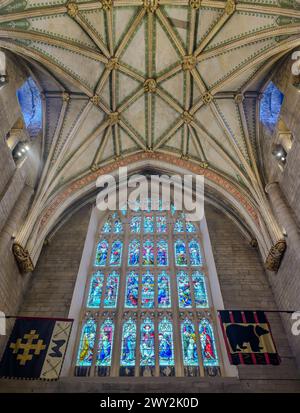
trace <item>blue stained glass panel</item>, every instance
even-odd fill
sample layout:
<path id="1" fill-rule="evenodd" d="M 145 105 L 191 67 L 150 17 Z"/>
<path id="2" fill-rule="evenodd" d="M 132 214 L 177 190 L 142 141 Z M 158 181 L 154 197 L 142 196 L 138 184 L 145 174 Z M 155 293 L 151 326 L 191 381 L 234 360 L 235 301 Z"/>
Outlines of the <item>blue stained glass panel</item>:
<path id="1" fill-rule="evenodd" d="M 186 224 L 186 230 L 188 233 L 192 233 L 196 232 L 197 228 L 196 228 L 195 224 L 191 223 L 193 222 L 187 221 Z"/>
<path id="2" fill-rule="evenodd" d="M 185 242 L 181 240 L 177 240 L 175 243 L 175 262 L 177 266 L 187 266 L 187 258 L 186 247 Z"/>
<path id="3" fill-rule="evenodd" d="M 105 240 L 103 240 L 98 243 L 98 244 L 96 252 L 95 266 L 105 266 L 108 253 L 108 242 Z"/>
<path id="4" fill-rule="evenodd" d="M 112 224 L 111 226 L 111 221 L 109 218 L 104 224 L 102 229 L 102 233 L 109 233 L 111 232 Z"/>
<path id="5" fill-rule="evenodd" d="M 129 321 L 124 322 L 122 332 L 121 358 L 120 361 L 121 366 L 135 366 L 136 339 L 136 322 L 131 319 L 127 320 Z"/>
<path id="6" fill-rule="evenodd" d="M 140 233 L 141 225 L 141 216 L 134 216 L 131 218 L 130 225 L 130 229 L 132 233 Z"/>
<path id="7" fill-rule="evenodd" d="M 154 277 L 148 270 L 142 277 L 142 285 L 141 298 L 141 302 L 142 308 L 153 308 L 154 306 L 154 298 L 155 294 L 154 285 Z"/>
<path id="8" fill-rule="evenodd" d="M 181 308 L 191 308 L 192 306 L 191 288 L 188 274 L 182 271 L 177 275 L 178 300 L 180 309 Z"/>
<path id="9" fill-rule="evenodd" d="M 119 281 L 119 274 L 114 271 L 107 277 L 106 282 L 105 292 L 104 299 L 104 308 L 116 308 L 117 304 L 118 297 Z"/>
<path id="10" fill-rule="evenodd" d="M 176 233 L 180 233 L 184 232 L 184 225 L 182 220 L 181 219 L 177 219 L 174 226 L 174 232 Z"/>
<path id="11" fill-rule="evenodd" d="M 196 336 L 194 327 L 193 323 L 189 320 L 186 320 L 182 322 L 181 327 L 182 349 L 183 355 L 183 362 L 185 366 L 198 366 L 198 356 L 197 351 Z"/>
<path id="12" fill-rule="evenodd" d="M 199 272 L 196 272 L 192 274 L 192 281 L 194 290 L 195 304 L 197 308 L 207 308 L 208 306 L 208 299 L 204 275 Z"/>
<path id="13" fill-rule="evenodd" d="M 83 326 L 81 335 L 79 348 L 76 366 L 91 366 L 92 362 L 94 346 L 95 342 L 96 330 L 96 323 L 94 319 L 88 319 Z"/>
<path id="14" fill-rule="evenodd" d="M 166 241 L 162 240 L 161 240 L 157 242 L 157 265 L 160 266 L 168 266 L 168 244 Z"/>
<path id="15" fill-rule="evenodd" d="M 100 328 L 99 339 L 99 343 L 97 357 L 96 366 L 111 366 L 112 354 L 113 343 L 114 325 L 111 319 L 107 319 L 101 324 Z"/>
<path id="16" fill-rule="evenodd" d="M 123 231 L 123 225 L 121 220 L 120 219 L 116 219 L 114 222 L 114 233 L 122 233 Z"/>
<path id="17" fill-rule="evenodd" d="M 99 271 L 97 273 L 93 274 L 90 283 L 90 288 L 88 298 L 87 307 L 90 308 L 99 308 L 101 303 L 102 287 L 103 289 L 104 274 Z"/>
<path id="18" fill-rule="evenodd" d="M 154 264 L 154 245 L 152 241 L 147 240 L 147 241 L 144 242 L 143 247 L 143 257 L 142 262 L 143 266 L 155 265 Z"/>
<path id="19" fill-rule="evenodd" d="M 147 233 L 153 233 L 154 231 L 154 220 L 153 216 L 144 216 L 144 232 Z"/>
<path id="20" fill-rule="evenodd" d="M 110 260 L 110 265 L 113 266 L 119 266 L 121 265 L 122 251 L 123 245 L 121 241 L 119 240 L 117 240 L 112 243 L 112 244 Z"/>
<path id="21" fill-rule="evenodd" d="M 155 366 L 155 345 L 154 322 L 149 318 L 147 318 L 142 321 L 141 326 L 140 349 L 140 366 Z"/>
<path id="22" fill-rule="evenodd" d="M 156 224 L 157 232 L 160 233 L 166 233 L 167 231 L 167 220 L 166 216 L 157 216 L 156 219 Z"/>
<path id="23" fill-rule="evenodd" d="M 173 333 L 173 329 L 172 322 L 165 318 L 159 323 L 158 329 L 159 339 L 159 366 L 174 366 L 174 356 Z"/>
<path id="24" fill-rule="evenodd" d="M 125 303 L 125 308 L 137 308 L 138 302 L 139 279 L 138 274 L 132 271 L 127 275 L 126 282 Z"/>
<path id="25" fill-rule="evenodd" d="M 189 246 L 190 262 L 192 266 L 199 266 L 202 264 L 202 260 L 199 243 L 197 241 L 193 240 L 189 242 Z"/>
<path id="26" fill-rule="evenodd" d="M 201 349 L 203 363 L 205 367 L 212 366 L 218 366 L 219 364 L 214 336 L 212 327 L 210 323 L 207 319 L 202 319 L 199 324 L 199 329 Z"/>
<path id="27" fill-rule="evenodd" d="M 171 306 L 170 282 L 170 278 L 168 274 L 164 271 L 158 275 L 158 307 L 161 308 L 170 308 Z"/>
<path id="28" fill-rule="evenodd" d="M 137 266 L 139 265 L 140 253 L 140 242 L 137 240 L 132 240 L 129 245 L 128 256 L 128 265 L 131 266 Z"/>

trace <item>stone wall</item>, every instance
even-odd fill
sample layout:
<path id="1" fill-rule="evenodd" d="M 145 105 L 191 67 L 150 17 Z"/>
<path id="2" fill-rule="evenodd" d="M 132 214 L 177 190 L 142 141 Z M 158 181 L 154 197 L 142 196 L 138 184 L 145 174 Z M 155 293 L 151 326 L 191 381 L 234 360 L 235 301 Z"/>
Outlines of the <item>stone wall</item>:
<path id="1" fill-rule="evenodd" d="M 223 392 L 238 391 L 242 392 L 257 391 L 300 391 L 300 382 L 294 359 L 287 341 L 281 321 L 277 314 L 270 314 L 269 318 L 277 347 L 282 359 L 281 366 L 239 366 L 239 379 L 229 378 L 186 379 L 172 378 L 160 379 L 126 378 L 63 378 L 56 383 L 46 384 L 38 382 L 29 382 L 21 389 L 18 382 L 0 381 L 0 391 L 70 391 L 75 392 L 100 391 L 180 391 L 185 392 L 218 391 Z M 29 285 L 20 314 L 30 316 L 54 316 L 67 317 L 86 233 L 91 210 L 91 206 L 85 206 L 71 217 L 57 232 L 48 245 L 44 247 Z M 221 212 L 210 206 L 206 206 L 206 215 L 225 307 L 229 309 L 264 309 L 271 310 L 277 308 L 257 250 L 252 248 L 239 231 L 235 224 Z"/>

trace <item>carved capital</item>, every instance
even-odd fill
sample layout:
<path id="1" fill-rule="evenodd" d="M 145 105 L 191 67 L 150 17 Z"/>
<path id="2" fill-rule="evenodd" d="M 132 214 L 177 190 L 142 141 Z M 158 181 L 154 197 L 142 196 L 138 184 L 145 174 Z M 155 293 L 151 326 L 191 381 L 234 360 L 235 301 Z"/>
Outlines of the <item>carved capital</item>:
<path id="1" fill-rule="evenodd" d="M 201 1 L 203 0 L 190 0 L 189 3 L 190 7 L 197 10 L 198 9 L 199 9 L 201 5 Z"/>
<path id="2" fill-rule="evenodd" d="M 229 16 L 233 14 L 235 12 L 236 8 L 235 0 L 227 0 L 224 11 L 225 11 L 225 14 L 229 15 Z"/>
<path id="3" fill-rule="evenodd" d="M 213 95 L 212 97 L 211 93 L 207 92 L 206 93 L 202 95 L 202 99 L 205 104 L 209 104 L 213 99 Z"/>
<path id="4" fill-rule="evenodd" d="M 118 58 L 116 57 L 112 57 L 106 64 L 106 68 L 110 70 L 117 69 L 119 67 Z"/>
<path id="5" fill-rule="evenodd" d="M 148 12 L 155 13 L 157 9 L 159 6 L 159 0 L 143 0 L 143 5 L 144 7 Z"/>
<path id="6" fill-rule="evenodd" d="M 28 251 L 19 244 L 18 243 L 14 243 L 12 249 L 13 253 L 18 265 L 19 269 L 22 274 L 25 274 L 33 271 L 34 270 L 34 266 Z"/>
<path id="7" fill-rule="evenodd" d="M 63 102 L 68 102 L 70 99 L 70 94 L 66 92 L 63 92 L 62 94 L 62 98 Z"/>
<path id="8" fill-rule="evenodd" d="M 188 111 L 184 111 L 181 116 L 185 123 L 188 124 L 192 122 L 194 118 L 193 117 Z"/>
<path id="9" fill-rule="evenodd" d="M 119 122 L 120 118 L 120 114 L 117 112 L 113 112 L 109 114 L 109 122 L 111 126 L 117 124 Z"/>
<path id="10" fill-rule="evenodd" d="M 113 5 L 113 0 L 101 0 L 101 2 L 103 10 L 108 11 L 112 9 Z"/>
<path id="11" fill-rule="evenodd" d="M 156 93 L 157 88 L 157 84 L 155 80 L 156 79 L 147 79 L 144 83 L 144 91 L 147 93 Z"/>
<path id="12" fill-rule="evenodd" d="M 90 98 L 90 102 L 94 104 L 96 106 L 98 106 L 100 102 L 100 97 L 97 95 L 95 95 Z"/>
<path id="13" fill-rule="evenodd" d="M 73 2 L 70 2 L 66 4 L 67 12 L 68 15 L 73 18 L 77 16 L 78 12 L 78 6 L 77 4 Z"/>
<path id="14" fill-rule="evenodd" d="M 266 269 L 275 272 L 277 272 L 279 268 L 284 255 L 284 253 L 286 249 L 286 241 L 283 239 L 277 242 L 274 246 L 272 246 L 266 259 L 265 265 Z"/>
<path id="15" fill-rule="evenodd" d="M 193 55 L 186 55 L 188 56 L 184 56 L 182 62 L 182 69 L 186 71 L 188 70 L 190 71 L 194 69 L 197 63 L 197 60 L 195 56 Z"/>

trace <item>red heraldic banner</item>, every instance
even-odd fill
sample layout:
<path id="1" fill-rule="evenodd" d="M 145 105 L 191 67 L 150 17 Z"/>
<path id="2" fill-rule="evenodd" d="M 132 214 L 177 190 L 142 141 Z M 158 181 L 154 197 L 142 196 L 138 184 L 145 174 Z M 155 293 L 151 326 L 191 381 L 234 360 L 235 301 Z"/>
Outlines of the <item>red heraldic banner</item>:
<path id="1" fill-rule="evenodd" d="M 233 365 L 245 364 L 250 365 L 265 365 L 270 364 L 275 365 L 279 365 L 281 361 L 280 357 L 277 352 L 272 335 L 269 323 L 265 314 L 263 311 L 250 311 L 222 310 L 218 312 L 230 362 Z"/>

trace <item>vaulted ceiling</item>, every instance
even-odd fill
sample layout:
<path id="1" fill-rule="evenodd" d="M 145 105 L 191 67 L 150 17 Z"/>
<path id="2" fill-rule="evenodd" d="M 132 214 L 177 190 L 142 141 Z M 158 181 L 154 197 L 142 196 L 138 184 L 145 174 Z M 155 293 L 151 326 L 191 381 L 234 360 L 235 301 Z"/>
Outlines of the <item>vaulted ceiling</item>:
<path id="1" fill-rule="evenodd" d="M 257 135 L 258 131 L 257 120 L 259 92 L 267 74 L 275 61 L 299 44 L 300 20 L 300 5 L 297 1 L 281 0 L 234 1 L 202 0 L 71 0 L 4 0 L 0 13 L 0 46 L 22 55 L 51 75 L 51 79 L 40 78 L 45 94 L 45 166 L 40 191 L 48 194 L 70 181 L 113 161 L 137 152 L 152 152 L 170 153 L 215 171 L 249 192 L 257 204 L 264 198 L 258 167 Z"/>

